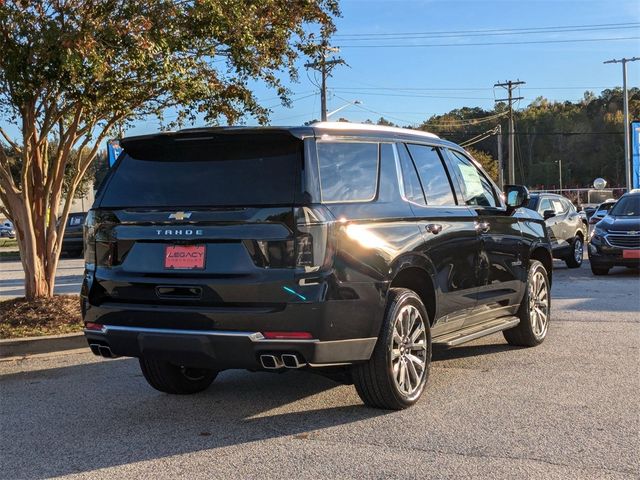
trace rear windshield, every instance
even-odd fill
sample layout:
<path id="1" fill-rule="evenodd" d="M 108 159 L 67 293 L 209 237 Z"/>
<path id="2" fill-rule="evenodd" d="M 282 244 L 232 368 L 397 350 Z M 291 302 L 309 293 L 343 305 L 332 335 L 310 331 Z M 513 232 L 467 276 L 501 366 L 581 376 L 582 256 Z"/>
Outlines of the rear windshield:
<path id="1" fill-rule="evenodd" d="M 222 140 L 207 139 L 201 140 L 163 140 L 142 142 L 125 147 L 125 152 L 107 184 L 100 206 L 105 208 L 132 207 L 219 206 L 245 206 L 288 205 L 293 203 L 300 188 L 299 174 L 302 162 L 302 142 L 290 136 L 254 136 L 236 135 Z"/>

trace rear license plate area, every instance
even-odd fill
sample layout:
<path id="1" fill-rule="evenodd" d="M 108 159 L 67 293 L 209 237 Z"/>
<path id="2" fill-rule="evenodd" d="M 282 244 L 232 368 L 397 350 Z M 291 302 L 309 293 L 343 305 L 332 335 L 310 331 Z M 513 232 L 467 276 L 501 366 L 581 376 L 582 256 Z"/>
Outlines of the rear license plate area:
<path id="1" fill-rule="evenodd" d="M 205 268 L 206 249 L 206 245 L 167 245 L 165 248 L 164 263 L 164 268 L 172 270 L 201 270 Z"/>

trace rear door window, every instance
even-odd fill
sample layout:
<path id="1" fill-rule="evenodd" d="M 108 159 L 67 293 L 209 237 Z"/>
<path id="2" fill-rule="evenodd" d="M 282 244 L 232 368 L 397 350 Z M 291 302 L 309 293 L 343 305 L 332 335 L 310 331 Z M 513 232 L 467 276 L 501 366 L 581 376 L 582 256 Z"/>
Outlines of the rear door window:
<path id="1" fill-rule="evenodd" d="M 408 144 L 407 147 L 411 155 L 420 179 L 426 200 L 428 205 L 455 205 L 456 203 L 448 176 L 439 153 L 437 147 L 422 145 Z"/>
<path id="2" fill-rule="evenodd" d="M 300 186 L 299 175 L 302 162 L 302 141 L 287 135 L 264 135 L 231 135 L 222 139 L 187 140 L 181 139 L 153 139 L 130 143 L 107 184 L 100 205 L 107 208 L 139 207 L 212 206 L 248 206 L 289 205 L 293 203 Z"/>
<path id="3" fill-rule="evenodd" d="M 317 147 L 320 176 L 320 181 L 322 201 L 327 203 L 346 202 L 365 202 L 372 201 L 376 196 L 378 180 L 379 162 L 379 143 L 349 142 L 318 142 Z"/>

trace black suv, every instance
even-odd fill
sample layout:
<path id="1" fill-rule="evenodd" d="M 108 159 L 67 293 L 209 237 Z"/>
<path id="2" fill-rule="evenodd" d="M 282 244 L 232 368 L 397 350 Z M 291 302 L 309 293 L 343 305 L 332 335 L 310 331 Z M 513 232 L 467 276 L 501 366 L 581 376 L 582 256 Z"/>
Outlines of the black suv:
<path id="1" fill-rule="evenodd" d="M 552 247 L 553 257 L 563 260 L 569 268 L 579 268 L 582 264 L 584 254 L 585 242 L 588 237 L 588 225 L 578 212 L 574 205 L 566 198 L 560 195 L 547 193 L 532 193 L 527 208 L 534 210 L 541 214 L 545 220 Z"/>
<path id="2" fill-rule="evenodd" d="M 95 355 L 138 357 L 144 376 L 153 387 L 167 393 L 192 393 L 206 389 L 223 369 L 274 370 L 305 368 L 353 383 L 366 405 L 399 410 L 418 401 L 429 375 L 432 343 L 454 346 L 501 330 L 511 345 L 533 346 L 543 342 L 549 325 L 552 255 L 542 216 L 520 207 L 529 200 L 525 187 L 511 186 L 506 189 L 507 204 L 483 170 L 461 147 L 424 132 L 344 123 L 322 123 L 296 128 L 206 128 L 123 139 L 124 151 L 101 187 L 85 224 L 86 271 L 81 294 L 86 337 Z"/>
<path id="3" fill-rule="evenodd" d="M 635 269 L 640 268 L 640 191 L 633 191 L 624 195 L 618 200 L 605 217 L 596 224 L 592 232 L 589 250 L 589 258 L 592 271 L 594 275 L 606 275 L 613 266 L 624 266 Z"/>

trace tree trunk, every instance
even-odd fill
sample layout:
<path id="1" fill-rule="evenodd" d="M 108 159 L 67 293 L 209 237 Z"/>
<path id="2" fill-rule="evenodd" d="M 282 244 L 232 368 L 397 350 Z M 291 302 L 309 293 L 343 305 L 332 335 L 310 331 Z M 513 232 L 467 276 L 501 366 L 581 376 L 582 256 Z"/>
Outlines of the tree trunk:
<path id="1" fill-rule="evenodd" d="M 17 204 L 11 207 L 12 218 L 16 231 L 20 256 L 25 276 L 25 297 L 29 300 L 41 297 L 47 297 L 52 295 L 55 281 L 55 268 L 52 276 L 49 266 L 51 256 L 45 252 L 44 224 L 46 217 L 41 218 L 41 225 L 35 225 L 34 218 L 30 208 L 23 203 L 23 199 L 19 198 Z"/>

